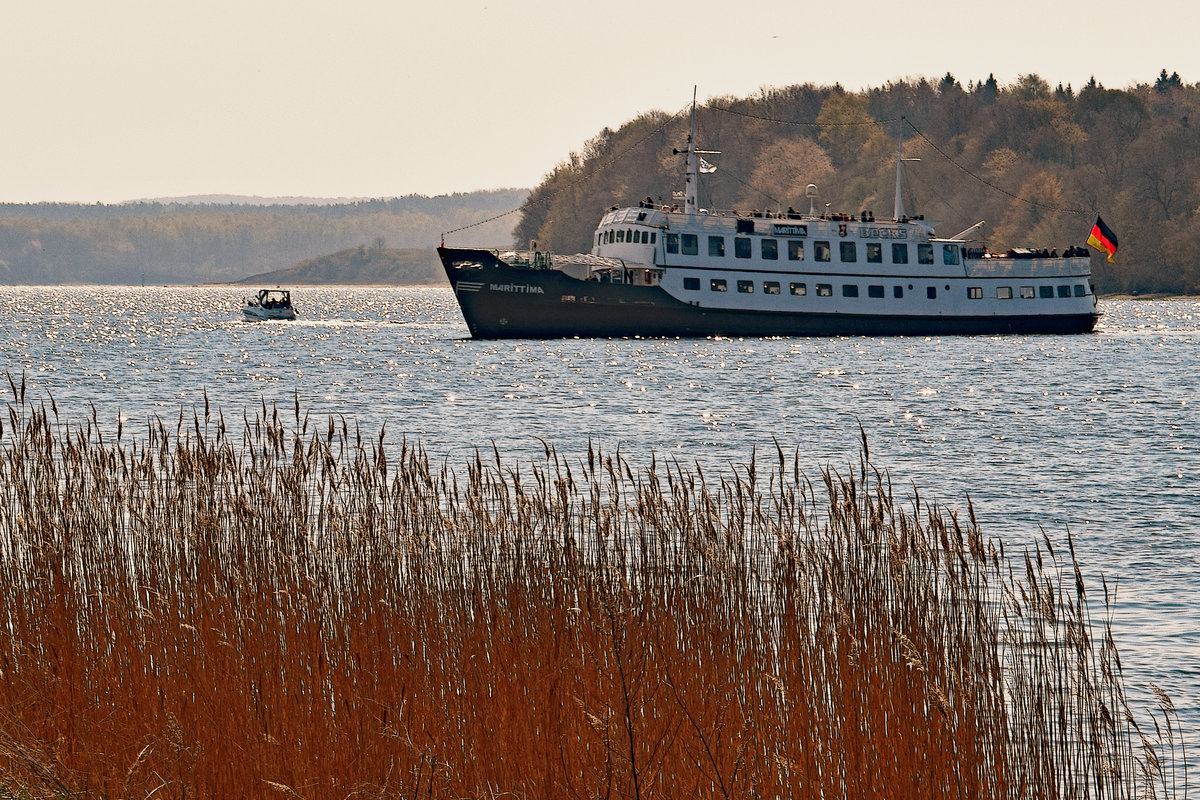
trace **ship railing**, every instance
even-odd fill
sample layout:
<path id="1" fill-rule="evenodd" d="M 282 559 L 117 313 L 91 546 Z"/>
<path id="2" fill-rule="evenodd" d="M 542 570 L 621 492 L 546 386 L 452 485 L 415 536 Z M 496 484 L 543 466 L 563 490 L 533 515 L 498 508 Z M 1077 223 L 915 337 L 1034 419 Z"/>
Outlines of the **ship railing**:
<path id="1" fill-rule="evenodd" d="M 1005 256 L 992 256 L 994 257 L 968 258 L 964 263 L 965 274 L 969 277 L 988 278 L 1026 277 L 1035 278 L 1080 277 L 1090 275 L 1090 260 L 1079 257 L 1061 258 L 1016 258 Z"/>

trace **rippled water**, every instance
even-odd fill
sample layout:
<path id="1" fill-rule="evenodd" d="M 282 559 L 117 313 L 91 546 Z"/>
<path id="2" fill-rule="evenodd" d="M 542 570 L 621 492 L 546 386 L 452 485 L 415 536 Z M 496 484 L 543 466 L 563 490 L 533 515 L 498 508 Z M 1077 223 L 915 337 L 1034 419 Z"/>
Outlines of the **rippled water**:
<path id="1" fill-rule="evenodd" d="M 386 426 L 388 441 L 420 440 L 433 457 L 460 464 L 478 446 L 520 458 L 540 455 L 543 439 L 568 456 L 585 454 L 589 441 L 644 461 L 653 452 L 718 471 L 775 448 L 796 449 L 810 472 L 857 463 L 860 424 L 866 432 L 875 464 L 889 470 L 896 487 L 916 486 L 924 498 L 962 509 L 969 495 L 985 531 L 1019 550 L 1045 532 L 1060 545 L 1070 530 L 1087 572 L 1116 584 L 1118 641 L 1132 689 L 1154 680 L 1173 695 L 1193 742 L 1200 727 L 1200 404 L 1200 303 L 1192 301 L 1101 301 L 1104 316 L 1095 334 L 1070 337 L 1002 336 L 980 338 L 471 341 L 449 289 L 299 289 L 293 291 L 302 318 L 294 322 L 249 323 L 241 319 L 242 294 L 234 288 L 0 288 L 4 364 L 13 375 L 25 374 L 31 398 L 56 400 L 61 414 L 113 424 L 119 415 L 133 434 L 146 419 L 203 413 L 205 397 L 231 421 L 273 402 L 290 412 L 295 402 L 318 419 L 335 413 L 373 435 Z"/>

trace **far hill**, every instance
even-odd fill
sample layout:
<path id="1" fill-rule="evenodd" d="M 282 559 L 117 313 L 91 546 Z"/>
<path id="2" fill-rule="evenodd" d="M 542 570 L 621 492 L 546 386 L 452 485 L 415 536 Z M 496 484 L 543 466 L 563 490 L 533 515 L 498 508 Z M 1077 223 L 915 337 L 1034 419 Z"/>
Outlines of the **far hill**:
<path id="1" fill-rule="evenodd" d="M 318 259 L 370 241 L 372 250 L 400 247 L 397 264 L 423 265 L 422 270 L 402 268 L 400 274 L 419 276 L 426 282 L 437 280 L 435 248 L 444 233 L 469 230 L 474 241 L 512 242 L 518 209 L 529 199 L 527 189 L 504 189 L 433 197 L 416 196 L 338 203 L 301 204 L 274 197 L 269 205 L 243 202 L 152 202 L 112 205 L 56 204 L 0 204 L 0 285 L 229 283 L 242 281 L 247 276 L 291 270 L 308 259 Z M 397 272 L 379 265 L 378 282 Z"/>
<path id="2" fill-rule="evenodd" d="M 433 285 L 447 283 L 434 250 L 422 248 L 385 248 L 378 245 L 370 247 L 363 245 L 338 251 L 332 254 L 305 260 L 292 267 L 251 276 L 237 282 L 242 284 L 283 285 Z"/>

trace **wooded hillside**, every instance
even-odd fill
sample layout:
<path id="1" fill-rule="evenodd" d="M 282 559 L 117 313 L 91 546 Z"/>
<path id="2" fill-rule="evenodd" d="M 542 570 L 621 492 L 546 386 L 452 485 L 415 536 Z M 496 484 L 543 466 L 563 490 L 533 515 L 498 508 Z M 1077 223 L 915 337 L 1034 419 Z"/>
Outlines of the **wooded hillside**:
<path id="1" fill-rule="evenodd" d="M 509 242 L 518 217 L 514 212 L 528 197 L 528 189 L 508 189 L 433 197 L 416 196 L 332 204 L 284 204 L 268 205 L 156 202 L 109 205 L 47 204 L 0 204 L 0 284 L 105 284 L 233 282 L 253 275 L 296 267 L 302 261 L 361 246 L 426 250 L 431 264 L 442 232 L 485 219 L 492 220 L 476 229 L 486 242 Z M 354 275 L 344 275 L 338 282 L 356 282 Z"/>
<path id="2" fill-rule="evenodd" d="M 721 154 L 705 156 L 718 170 L 701 178 L 701 207 L 744 210 L 794 207 L 807 213 L 806 185 L 818 185 L 817 209 L 855 213 L 867 209 L 887 219 L 892 215 L 898 135 L 903 135 L 905 163 L 904 211 L 937 222 L 939 235 L 953 235 L 983 219 L 982 238 L 994 251 L 1023 246 L 1065 247 L 1084 243 L 1098 214 L 1121 240 L 1115 264 L 1092 258 L 1098 291 L 1200 293 L 1200 84 L 1188 84 L 1164 70 L 1154 82 L 1117 90 L 1091 82 L 1077 90 L 1028 74 L 1009 87 L 991 77 L 964 85 L 950 73 L 939 80 L 905 80 L 857 93 L 834 86 L 799 85 L 763 91 L 753 98 L 714 97 L 697 109 L 697 145 Z M 588 250 L 597 220 L 606 207 L 631 204 L 647 196 L 671 202 L 672 190 L 682 190 L 683 156 L 671 152 L 686 145 L 690 108 L 673 113 L 650 112 L 614 130 L 605 129 L 552 171 L 534 193 L 516 229 L 517 242 L 538 241 L 543 248 L 569 252 Z"/>

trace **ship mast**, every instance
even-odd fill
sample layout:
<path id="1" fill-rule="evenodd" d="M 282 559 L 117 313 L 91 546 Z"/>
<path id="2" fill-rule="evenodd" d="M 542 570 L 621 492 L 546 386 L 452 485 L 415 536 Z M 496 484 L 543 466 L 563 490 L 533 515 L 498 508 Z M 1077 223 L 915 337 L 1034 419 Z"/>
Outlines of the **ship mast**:
<path id="1" fill-rule="evenodd" d="M 901 221 L 904 217 L 904 208 L 902 196 L 902 165 L 905 160 L 910 161 L 919 161 L 919 158 L 914 158 L 904 159 L 903 154 L 903 123 L 906 117 L 901 117 L 901 126 L 898 139 L 898 149 L 896 167 L 896 179 L 894 209 L 894 221 Z"/>
<path id="2" fill-rule="evenodd" d="M 699 174 L 716 171 L 716 167 L 705 162 L 700 156 L 720 154 L 720 151 L 697 149 L 695 145 L 696 103 L 696 87 L 694 87 L 691 119 L 686 152 L 687 158 L 685 177 L 685 189 L 684 193 L 685 203 L 684 211 L 690 215 L 699 212 L 698 201 Z M 678 150 L 673 151 L 678 154 Z"/>
<path id="3" fill-rule="evenodd" d="M 697 195 L 698 191 L 698 159 L 695 148 L 696 87 L 694 87 L 690 126 L 687 144 L 687 158 L 685 176 L 685 213 L 692 214 L 697 213 L 698 207 Z"/>

